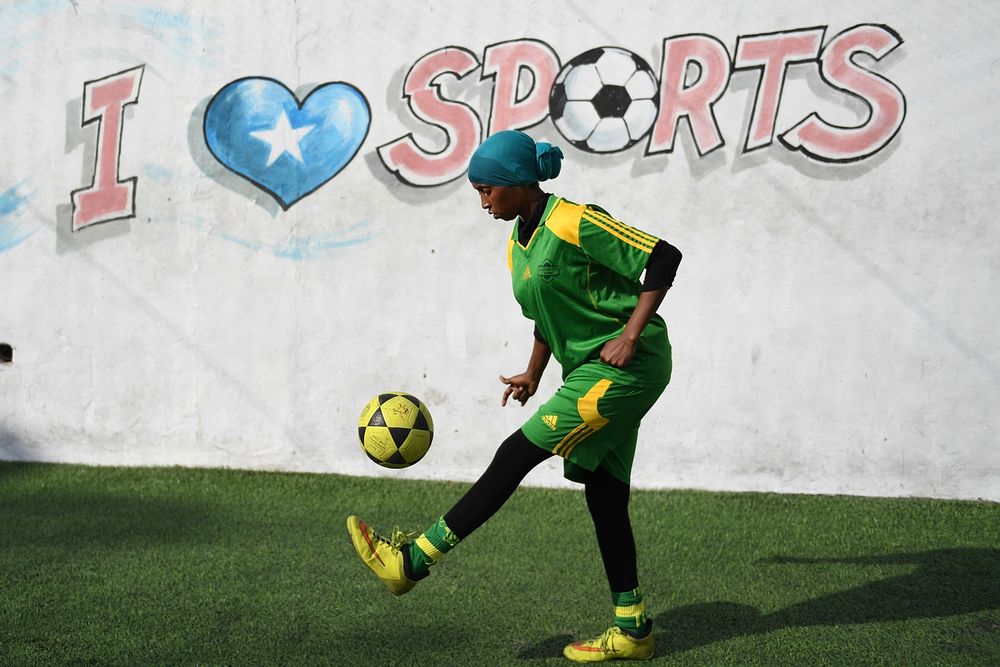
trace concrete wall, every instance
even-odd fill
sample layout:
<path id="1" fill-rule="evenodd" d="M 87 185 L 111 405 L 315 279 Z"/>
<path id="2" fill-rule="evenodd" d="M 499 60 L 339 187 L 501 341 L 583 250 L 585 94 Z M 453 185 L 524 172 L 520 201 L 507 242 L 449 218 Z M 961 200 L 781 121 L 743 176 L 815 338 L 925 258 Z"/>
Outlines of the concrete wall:
<path id="1" fill-rule="evenodd" d="M 499 375 L 524 369 L 532 331 L 511 297 L 504 253 L 509 228 L 483 214 L 464 176 L 465 159 L 487 132 L 515 126 L 564 148 L 567 160 L 551 189 L 571 199 L 599 203 L 618 217 L 680 246 L 685 260 L 663 307 L 676 353 L 674 381 L 643 425 L 635 479 L 637 486 L 1000 499 L 1000 337 L 996 323 L 1000 276 L 996 173 L 1000 10 L 989 3 L 795 2 L 644 3 L 512 2 L 497 3 L 319 2 L 103 2 L 6 2 L 0 12 L 0 98 L 3 102 L 0 184 L 0 343 L 12 346 L 12 360 L 0 365 L 0 458 L 101 464 L 208 466 L 379 474 L 356 444 L 356 416 L 369 397 L 384 390 L 408 390 L 429 404 L 438 430 L 429 456 L 398 477 L 473 479 L 530 409 L 499 408 Z M 654 116 L 637 113 L 639 140 L 624 149 L 572 144 L 549 115 L 554 78 L 579 55 L 600 46 L 620 46 L 647 62 L 659 83 Z M 531 474 L 532 484 L 562 484 L 554 461 Z M 553 390 L 559 373 L 552 368 L 541 391 Z"/>

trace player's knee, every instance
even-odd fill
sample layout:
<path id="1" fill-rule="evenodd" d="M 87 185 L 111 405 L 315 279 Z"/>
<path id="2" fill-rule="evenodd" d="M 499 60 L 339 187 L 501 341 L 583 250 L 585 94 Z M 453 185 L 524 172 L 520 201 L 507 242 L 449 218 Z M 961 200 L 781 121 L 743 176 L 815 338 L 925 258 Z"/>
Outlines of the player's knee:
<path id="1" fill-rule="evenodd" d="M 626 512 L 630 493 L 630 485 L 616 478 L 601 467 L 592 472 L 588 472 L 584 483 L 585 487 L 585 495 L 588 506 L 592 514 L 596 511 L 606 511 L 614 513 Z"/>
<path id="2" fill-rule="evenodd" d="M 498 448 L 493 461 L 507 466 L 520 468 L 526 466 L 530 469 L 553 454 L 533 444 L 519 428 L 504 440 Z"/>

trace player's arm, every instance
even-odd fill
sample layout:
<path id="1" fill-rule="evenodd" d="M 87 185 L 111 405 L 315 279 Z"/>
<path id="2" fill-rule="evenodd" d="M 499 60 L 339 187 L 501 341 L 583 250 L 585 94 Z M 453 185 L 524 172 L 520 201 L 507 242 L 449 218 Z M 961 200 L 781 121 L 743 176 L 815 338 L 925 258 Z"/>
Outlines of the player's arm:
<path id="1" fill-rule="evenodd" d="M 602 349 L 600 359 L 604 362 L 616 367 L 625 367 L 634 356 L 639 337 L 653 315 L 657 311 L 673 281 L 682 256 L 679 250 L 663 240 L 658 240 L 650 256 L 646 266 L 646 275 L 638 301 L 623 331 L 618 337 L 607 342 Z"/>
<path id="2" fill-rule="evenodd" d="M 524 372 L 510 377 L 500 376 L 500 381 L 507 386 L 502 396 L 501 405 L 506 406 L 508 398 L 512 397 L 523 405 L 536 392 L 541 378 L 551 356 L 551 349 L 536 329 L 533 346 L 527 368 Z"/>
<path id="3" fill-rule="evenodd" d="M 640 292 L 636 307 L 633 311 L 622 333 L 616 338 L 609 341 L 603 346 L 600 356 L 601 361 L 615 367 L 624 367 L 632 360 L 641 334 L 645 327 L 664 299 L 667 288 Z"/>

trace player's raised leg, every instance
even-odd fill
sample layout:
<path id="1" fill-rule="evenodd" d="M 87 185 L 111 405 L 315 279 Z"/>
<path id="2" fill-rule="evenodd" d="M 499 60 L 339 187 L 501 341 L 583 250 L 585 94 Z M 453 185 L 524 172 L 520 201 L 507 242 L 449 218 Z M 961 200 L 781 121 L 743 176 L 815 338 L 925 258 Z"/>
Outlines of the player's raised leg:
<path id="1" fill-rule="evenodd" d="M 553 454 L 532 444 L 519 429 L 502 443 L 489 467 L 450 511 L 436 521 L 415 540 L 409 541 L 407 536 L 397 531 L 389 541 L 356 516 L 349 517 L 347 527 L 355 549 L 361 559 L 395 595 L 401 595 L 412 589 L 416 582 L 427 576 L 432 566 L 496 512 L 509 498 L 528 472 Z"/>
<path id="2" fill-rule="evenodd" d="M 355 550 L 361 559 L 393 594 L 401 595 L 411 590 L 419 578 L 407 575 L 408 566 L 406 562 L 408 549 L 407 536 L 400 531 L 395 531 L 391 539 L 386 539 L 357 516 L 352 515 L 347 518 L 347 528 Z"/>

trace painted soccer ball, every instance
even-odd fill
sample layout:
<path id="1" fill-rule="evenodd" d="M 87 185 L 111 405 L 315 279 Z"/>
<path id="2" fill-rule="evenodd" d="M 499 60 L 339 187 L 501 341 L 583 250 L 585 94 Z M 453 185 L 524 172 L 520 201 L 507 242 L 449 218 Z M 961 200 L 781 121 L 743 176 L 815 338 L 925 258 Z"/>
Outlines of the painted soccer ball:
<path id="1" fill-rule="evenodd" d="M 409 394 L 401 392 L 388 392 L 374 397 L 364 407 L 358 421 L 358 429 L 361 446 L 366 455 L 377 464 L 389 468 L 405 468 L 417 462 L 428 452 L 433 436 L 433 423 L 429 410 L 420 400 Z"/>
<path id="2" fill-rule="evenodd" d="M 658 113 L 658 83 L 652 69 L 644 59 L 629 51 L 615 47 L 597 47 L 573 58 L 560 71 L 550 92 L 549 104 L 551 117 L 558 131 L 575 146 L 588 152 L 605 153 L 620 151 L 635 144 L 651 129 Z"/>

